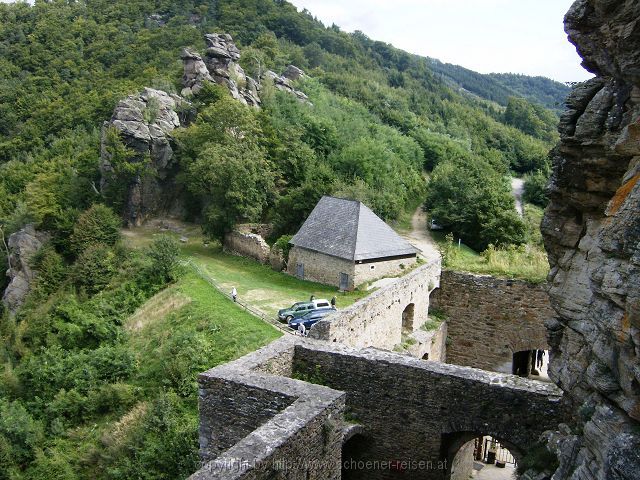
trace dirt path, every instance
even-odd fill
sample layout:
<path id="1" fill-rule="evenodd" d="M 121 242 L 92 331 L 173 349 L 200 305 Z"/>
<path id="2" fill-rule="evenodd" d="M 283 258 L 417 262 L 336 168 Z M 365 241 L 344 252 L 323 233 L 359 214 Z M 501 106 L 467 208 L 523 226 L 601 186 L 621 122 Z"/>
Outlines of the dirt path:
<path id="1" fill-rule="evenodd" d="M 439 257 L 440 253 L 427 228 L 427 220 L 426 213 L 422 210 L 422 206 L 417 208 L 412 217 L 412 231 L 402 235 L 404 238 L 422 251 L 421 256 L 428 261 Z"/>
<path id="2" fill-rule="evenodd" d="M 524 189 L 524 180 L 519 178 L 512 178 L 511 182 L 512 192 L 515 199 L 516 209 L 520 216 L 522 217 L 524 214 L 523 204 L 522 197 Z"/>

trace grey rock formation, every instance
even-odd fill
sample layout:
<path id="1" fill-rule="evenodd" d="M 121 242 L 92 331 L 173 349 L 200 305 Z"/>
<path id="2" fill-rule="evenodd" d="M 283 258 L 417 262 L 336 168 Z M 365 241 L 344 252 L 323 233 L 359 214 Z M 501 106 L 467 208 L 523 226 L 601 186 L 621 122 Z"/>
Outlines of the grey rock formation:
<path id="1" fill-rule="evenodd" d="M 289 93 L 296 96 L 299 100 L 304 102 L 309 103 L 307 95 L 302 92 L 295 89 L 292 85 L 289 78 L 284 76 L 278 76 L 275 72 L 271 71 L 267 71 L 264 77 L 273 83 L 276 89 Z"/>
<path id="2" fill-rule="evenodd" d="M 206 81 L 210 81 L 225 86 L 234 98 L 249 106 L 259 107 L 261 102 L 259 94 L 260 90 L 260 83 L 246 74 L 239 64 L 241 53 L 233 41 L 232 37 L 227 34 L 206 34 L 205 39 L 207 46 L 204 58 L 192 50 L 184 49 L 181 56 L 184 65 L 183 86 L 182 95 L 186 97 L 196 94 L 201 90 Z M 308 102 L 307 96 L 293 87 L 289 81 L 297 80 L 305 76 L 302 70 L 290 64 L 282 76 L 268 70 L 260 80 L 268 79 L 278 89 L 292 94 L 302 101 Z"/>
<path id="3" fill-rule="evenodd" d="M 129 225 L 140 225 L 148 218 L 156 214 L 170 210 L 178 193 L 174 180 L 177 166 L 173 157 L 172 136 L 173 130 L 181 125 L 176 109 L 184 100 L 177 96 L 146 87 L 140 94 L 129 96 L 118 103 L 110 121 L 104 123 L 100 170 L 102 174 L 101 189 L 104 192 L 119 180 L 115 175 L 111 157 L 105 145 L 105 129 L 111 127 L 117 129 L 124 144 L 132 150 L 133 156 L 128 160 L 132 163 L 149 162 L 143 172 L 135 176 L 127 187 L 127 194 L 124 216 Z"/>
<path id="4" fill-rule="evenodd" d="M 37 252 L 48 239 L 47 235 L 36 231 L 32 225 L 27 225 L 22 229 L 15 233 L 9 236 L 7 243 L 10 252 L 9 259 L 9 267 L 6 273 L 10 280 L 9 284 L 5 290 L 1 300 L 10 312 L 14 312 L 23 304 L 26 297 L 29 292 L 36 273 L 29 265 L 29 261 L 33 255 Z"/>
<path id="5" fill-rule="evenodd" d="M 553 480 L 611 480 L 640 478 L 640 21 L 640 2 L 632 0 L 578 0 L 565 17 L 565 29 L 584 60 L 582 64 L 598 77 L 575 88 L 567 101 L 567 109 L 560 122 L 561 143 L 554 153 L 554 170 L 549 189 L 551 202 L 545 214 L 542 227 L 551 266 L 549 294 L 558 316 L 547 324 L 551 348 L 550 375 L 564 391 L 576 415 L 577 433 L 557 432 L 552 440 L 562 462 Z"/>
<path id="6" fill-rule="evenodd" d="M 199 54 L 185 48 L 181 54 L 181 58 L 183 61 L 183 67 L 184 71 L 183 78 L 183 84 L 184 88 L 182 92 L 183 97 L 196 94 L 202 89 L 204 82 L 208 81 L 212 82 L 214 81 L 209 72 L 206 65 Z"/>
<path id="7" fill-rule="evenodd" d="M 286 69 L 282 76 L 283 77 L 293 81 L 295 81 L 305 77 L 306 76 L 303 70 L 293 65 L 289 65 Z"/>
<path id="8" fill-rule="evenodd" d="M 206 34 L 205 39 L 207 46 L 205 54 L 204 63 L 208 73 L 211 80 L 227 87 L 233 98 L 251 106 L 258 107 L 260 103 L 257 83 L 247 75 L 238 63 L 241 54 L 229 34 Z M 185 64 L 185 78 L 187 75 L 187 64 Z M 191 93 L 198 93 L 192 87 Z M 186 82 L 185 88 L 189 87 Z"/>

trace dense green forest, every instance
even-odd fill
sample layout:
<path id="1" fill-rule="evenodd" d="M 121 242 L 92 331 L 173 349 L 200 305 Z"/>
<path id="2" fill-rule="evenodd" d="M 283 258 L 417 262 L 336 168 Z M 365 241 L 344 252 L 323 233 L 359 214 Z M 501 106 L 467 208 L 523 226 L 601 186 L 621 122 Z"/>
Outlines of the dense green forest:
<path id="1" fill-rule="evenodd" d="M 544 205 L 543 185 L 548 171 L 547 152 L 556 140 L 555 115 L 520 94 L 527 79 L 506 77 L 491 85 L 502 92 L 499 97 L 465 95 L 450 86 L 427 59 L 412 55 L 359 33 L 345 34 L 335 25 L 328 27 L 282 0 L 81 0 L 36 0 L 35 4 L 0 4 L 0 233 L 3 239 L 30 223 L 51 239 L 31 261 L 40 275 L 24 306 L 14 314 L 2 311 L 0 357 L 4 367 L 0 382 L 0 479 L 183 478 L 197 468 L 196 374 L 222 358 L 209 337 L 213 313 L 192 308 L 172 318 L 175 336 L 159 351 L 152 345 L 139 345 L 131 339 L 125 320 L 150 297 L 174 282 L 196 282 L 177 267 L 177 246 L 164 237 L 144 251 L 130 251 L 121 242 L 119 230 L 122 199 L 99 194 L 101 127 L 120 98 L 149 86 L 171 92 L 181 92 L 181 47 L 204 51 L 203 33 L 229 32 L 245 55 L 240 62 L 250 75 L 263 66 L 279 72 L 292 63 L 310 75 L 295 86 L 307 94 L 312 105 L 265 87 L 260 111 L 233 101 L 221 87 L 209 87 L 193 100 L 194 122 L 175 133 L 175 147 L 190 214 L 211 237 L 219 237 L 237 221 L 271 221 L 280 235 L 292 234 L 324 193 L 361 199 L 387 220 L 393 220 L 425 201 L 441 223 L 479 251 L 490 245 L 524 244 L 528 239 L 525 225 L 515 212 L 508 179 L 510 174 L 527 174 L 530 201 Z M 0 268 L 4 272 L 7 260 L 3 246 Z M 224 344 L 234 355 L 244 351 Z M 549 88 L 550 98 L 561 94 Z"/>

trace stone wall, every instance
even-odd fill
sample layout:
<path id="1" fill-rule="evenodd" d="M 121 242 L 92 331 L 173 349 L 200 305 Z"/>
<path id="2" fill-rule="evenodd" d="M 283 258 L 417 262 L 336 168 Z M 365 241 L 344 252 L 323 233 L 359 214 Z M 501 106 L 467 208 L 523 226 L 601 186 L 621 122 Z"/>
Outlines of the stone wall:
<path id="1" fill-rule="evenodd" d="M 411 258 L 407 258 L 395 259 L 377 262 L 357 264 L 355 265 L 354 276 L 354 281 L 355 285 L 360 285 L 364 283 L 369 282 L 385 277 L 396 276 L 402 274 L 405 269 L 414 266 L 417 260 L 416 256 Z"/>
<path id="2" fill-rule="evenodd" d="M 278 373 L 290 373 L 292 369 L 294 346 L 289 337 L 283 342 L 276 342 L 235 362 L 212 369 L 199 376 L 200 448 L 203 467 L 191 476 L 190 480 L 236 479 L 251 480 L 268 480 L 276 478 L 285 478 L 293 480 L 340 480 L 340 456 L 345 394 L 329 388 L 274 375 Z"/>
<path id="3" fill-rule="evenodd" d="M 421 328 L 406 336 L 405 341 L 398 346 L 394 347 L 394 351 L 401 353 L 406 353 L 414 357 L 426 360 L 445 362 L 446 358 L 447 322 L 442 322 L 435 330 L 424 330 Z"/>
<path id="4" fill-rule="evenodd" d="M 553 172 L 549 187 L 550 202 L 542 222 L 542 231 L 551 266 L 549 295 L 557 315 L 548 324 L 551 348 L 550 376 L 565 392 L 575 414 L 571 428 L 563 426 L 550 443 L 562 463 L 553 478 L 557 480 L 638 480 L 640 473 L 640 59 L 640 3 L 636 0 L 579 0 L 573 5 L 565 18 L 565 29 L 583 59 L 583 65 L 597 77 L 575 87 L 566 102 L 567 108 L 560 121 L 561 143 L 553 153 Z"/>
<path id="5" fill-rule="evenodd" d="M 446 314 L 448 334 L 447 362 L 511 374 L 512 354 L 522 350 L 549 349 L 547 342 L 544 322 L 554 317 L 554 312 L 549 301 L 545 285 L 533 284 L 522 280 L 504 279 L 483 275 L 479 275 L 443 270 L 439 289 L 432 293 L 431 307 L 440 309 Z"/>
<path id="6" fill-rule="evenodd" d="M 297 264 L 304 264 L 304 279 L 307 280 L 324 284 L 339 287 L 340 283 L 340 272 L 349 275 L 349 289 L 354 289 L 354 263 L 347 260 L 294 246 L 290 249 L 287 272 L 288 273 L 297 277 Z"/>
<path id="7" fill-rule="evenodd" d="M 310 336 L 317 339 L 340 343 L 349 346 L 359 348 L 371 346 L 390 350 L 402 343 L 403 333 L 410 334 L 420 329 L 428 317 L 430 292 L 439 285 L 440 271 L 440 260 L 438 259 L 418 268 L 390 284 L 383 287 L 349 307 L 329 316 L 315 324 L 310 331 Z M 413 319 L 409 328 L 403 328 L 403 311 L 413 304 Z"/>
<path id="8" fill-rule="evenodd" d="M 269 263 L 271 249 L 262 236 L 251 232 L 245 232 L 236 229 L 226 234 L 224 240 L 224 251 L 228 253 L 254 259 L 261 263 L 265 264 Z"/>
<path id="9" fill-rule="evenodd" d="M 556 425 L 563 417 L 559 391 L 554 385 L 437 362 L 426 362 L 404 355 L 372 349 L 358 351 L 340 345 L 287 336 L 258 351 L 229 364 L 211 370 L 200 376 L 201 448 L 206 466 L 191 479 L 340 479 L 340 464 L 346 462 L 350 469 L 343 478 L 375 480 L 382 479 L 448 479 L 455 454 L 474 436 L 491 435 L 500 440 L 518 458 L 535 442 L 543 431 Z M 355 427 L 358 433 L 359 448 L 343 455 L 340 442 L 352 434 Z M 234 473 L 222 468 L 243 458 L 261 467 Z M 315 385 L 265 372 L 285 372 L 295 378 L 313 381 Z M 282 458 L 298 463 L 283 471 Z M 258 426 L 247 434 L 252 424 Z M 320 463 L 322 470 L 314 470 Z"/>

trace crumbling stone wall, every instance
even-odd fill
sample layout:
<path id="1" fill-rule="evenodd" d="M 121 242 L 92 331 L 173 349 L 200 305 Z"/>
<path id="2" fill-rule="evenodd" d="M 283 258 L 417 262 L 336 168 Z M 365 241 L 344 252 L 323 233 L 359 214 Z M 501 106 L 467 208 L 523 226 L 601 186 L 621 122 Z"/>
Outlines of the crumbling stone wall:
<path id="1" fill-rule="evenodd" d="M 203 467 L 191 476 L 190 480 L 236 479 L 251 480 L 270 480 L 276 478 L 296 480 L 340 480 L 340 456 L 345 394 L 329 388 L 275 375 L 266 372 L 291 373 L 294 348 L 289 338 L 284 342 L 276 342 L 236 361 L 210 370 L 199 376 L 200 448 Z"/>
<path id="2" fill-rule="evenodd" d="M 510 448 L 517 457 L 532 445 L 543 431 L 557 425 L 563 416 L 559 390 L 551 384 L 436 362 L 426 362 L 404 355 L 372 349 L 358 351 L 340 345 L 287 336 L 260 350 L 231 363 L 211 370 L 200 376 L 201 451 L 208 464 L 191 479 L 338 479 L 340 463 L 347 460 L 353 469 L 348 478 L 379 479 L 448 479 L 453 456 L 472 435 L 492 435 Z M 364 447 L 356 458 L 342 458 L 341 445 L 342 435 L 352 431 L 355 425 Z M 249 468 L 238 473 L 229 472 L 222 467 L 241 458 L 259 461 L 260 468 Z M 253 416 L 259 404 L 255 430 L 247 434 L 247 416 Z M 266 372 L 290 372 L 292 377 L 316 382 L 312 384 Z M 302 460 L 284 471 L 281 459 Z M 231 433 L 213 434 L 226 426 Z M 243 436 L 233 446 L 228 445 L 231 439 Z M 368 465 L 358 462 L 368 460 L 378 463 Z M 321 463 L 322 471 L 313 469 Z"/>
<path id="3" fill-rule="evenodd" d="M 565 29 L 583 59 L 583 66 L 595 74 L 595 78 L 575 87 L 566 102 L 567 108 L 560 121 L 561 142 L 553 155 L 553 173 L 549 188 L 550 203 L 543 219 L 542 230 L 551 266 L 550 297 L 557 314 L 548 324 L 551 348 L 550 376 L 565 392 L 575 414 L 574 425 L 562 428 L 549 442 L 559 455 L 561 465 L 553 478 L 559 480 L 629 480 L 639 478 L 640 466 L 640 24 L 640 2 L 633 0 L 578 0 L 565 16 Z"/>
<path id="4" fill-rule="evenodd" d="M 489 276 L 443 270 L 440 286 L 432 295 L 431 306 L 442 310 L 446 315 L 448 337 L 447 354 L 447 362 L 511 374 L 512 354 L 519 351 L 540 349 L 549 350 L 544 322 L 554 317 L 555 313 L 551 307 L 545 285 L 533 284 L 522 280 L 504 279 Z"/>
<path id="5" fill-rule="evenodd" d="M 358 348 L 373 346 L 390 350 L 402 342 L 404 335 L 412 333 L 420 328 L 428 318 L 429 298 L 431 291 L 439 285 L 440 273 L 440 260 L 436 259 L 422 266 L 357 302 L 351 306 L 325 318 L 314 325 L 310 331 L 310 337 Z M 403 328 L 403 311 L 413 303 L 413 317 L 410 328 Z"/>
<path id="6" fill-rule="evenodd" d="M 224 251 L 228 253 L 254 259 L 261 263 L 265 264 L 269 263 L 271 248 L 264 239 L 261 226 L 259 225 L 254 226 L 250 225 L 239 225 L 230 232 L 225 235 L 224 242 Z"/>

